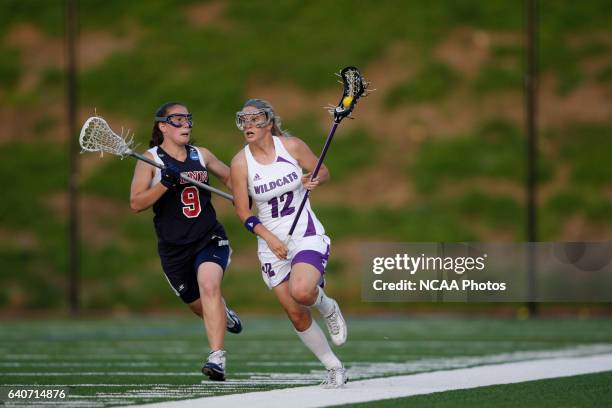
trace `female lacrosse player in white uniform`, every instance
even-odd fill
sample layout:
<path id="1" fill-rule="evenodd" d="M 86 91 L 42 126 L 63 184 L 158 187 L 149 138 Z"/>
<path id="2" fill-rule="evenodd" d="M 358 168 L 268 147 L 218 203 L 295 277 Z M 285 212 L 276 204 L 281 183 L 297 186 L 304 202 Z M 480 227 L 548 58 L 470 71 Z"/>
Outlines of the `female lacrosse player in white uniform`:
<path id="1" fill-rule="evenodd" d="M 343 386 L 347 380 L 346 370 L 331 349 L 324 334 L 311 316 L 310 307 L 316 307 L 325 319 L 332 341 L 337 345 L 343 345 L 347 337 L 346 324 L 336 301 L 326 296 L 323 290 L 325 268 L 329 254 L 330 240 L 325 234 L 324 228 L 307 202 L 290 241 L 285 243 L 297 209 L 307 189 L 312 190 L 329 178 L 328 169 L 322 165 L 317 178 L 311 181 L 310 174 L 303 175 L 302 169 L 312 172 L 316 165 L 317 159 L 308 146 L 300 139 L 286 135 L 280 128 L 280 121 L 267 101 L 252 99 L 246 102 L 242 111 L 237 113 L 236 122 L 239 129 L 243 131 L 247 144 L 233 159 L 231 165 L 231 179 L 234 195 L 235 211 L 247 229 L 258 236 L 258 256 L 261 263 L 262 276 L 267 286 L 273 290 L 304 344 L 315 354 L 328 370 L 328 376 L 323 385 L 332 388 Z M 257 206 L 258 216 L 254 216 L 249 209 L 249 195 Z"/>
<path id="2" fill-rule="evenodd" d="M 229 263 L 231 251 L 223 226 L 217 221 L 216 214 L 211 202 L 211 193 L 181 180 L 180 175 L 184 174 L 208 185 L 208 172 L 212 172 L 230 189 L 229 168 L 206 149 L 189 145 L 192 126 L 191 115 L 185 106 L 179 103 L 171 102 L 162 105 L 156 113 L 150 146 L 145 156 L 165 166 L 163 171 L 142 161 L 137 162 L 131 188 L 131 208 L 138 212 L 153 207 L 155 228 L 158 239 L 158 251 L 164 272 L 174 291 L 193 312 L 203 318 L 211 351 L 201 371 L 213 380 L 225 380 L 225 363 L 224 338 L 225 330 L 235 333 L 241 332 L 241 323 L 236 314 L 225 306 L 220 287 L 224 272 Z"/>

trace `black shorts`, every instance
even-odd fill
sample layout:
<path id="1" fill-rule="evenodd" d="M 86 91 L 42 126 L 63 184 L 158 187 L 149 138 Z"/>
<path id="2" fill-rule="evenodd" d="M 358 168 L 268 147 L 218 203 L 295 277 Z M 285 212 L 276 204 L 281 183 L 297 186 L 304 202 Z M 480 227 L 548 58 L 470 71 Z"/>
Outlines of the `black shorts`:
<path id="1" fill-rule="evenodd" d="M 231 249 L 227 237 L 222 229 L 217 231 L 212 235 L 188 245 L 183 245 L 177 246 L 161 243 L 158 244 L 158 251 L 163 269 L 169 283 L 176 294 L 182 299 L 184 303 L 190 303 L 200 298 L 199 287 L 197 279 L 197 270 L 200 265 L 205 262 L 212 262 L 220 265 L 224 273 L 230 262 Z"/>

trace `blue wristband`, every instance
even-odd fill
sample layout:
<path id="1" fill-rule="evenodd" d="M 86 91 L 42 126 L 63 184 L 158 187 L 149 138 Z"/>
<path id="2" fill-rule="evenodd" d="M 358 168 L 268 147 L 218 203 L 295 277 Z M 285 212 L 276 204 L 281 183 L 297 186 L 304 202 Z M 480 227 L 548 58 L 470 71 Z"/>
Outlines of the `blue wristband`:
<path id="1" fill-rule="evenodd" d="M 254 229 L 256 225 L 261 224 L 261 222 L 258 217 L 254 216 L 250 216 L 245 220 L 244 225 L 246 229 L 252 233 L 254 233 Z"/>

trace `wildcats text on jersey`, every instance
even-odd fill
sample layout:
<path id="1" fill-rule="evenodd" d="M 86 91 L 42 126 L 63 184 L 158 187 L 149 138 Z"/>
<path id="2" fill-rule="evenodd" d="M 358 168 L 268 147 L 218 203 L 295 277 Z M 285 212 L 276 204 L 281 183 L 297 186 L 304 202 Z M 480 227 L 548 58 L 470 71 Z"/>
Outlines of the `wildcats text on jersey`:
<path id="1" fill-rule="evenodd" d="M 256 194 L 263 194 L 276 188 L 292 182 L 299 178 L 296 172 L 293 172 L 281 178 L 276 179 L 271 181 L 266 184 L 257 185 L 253 186 Z"/>

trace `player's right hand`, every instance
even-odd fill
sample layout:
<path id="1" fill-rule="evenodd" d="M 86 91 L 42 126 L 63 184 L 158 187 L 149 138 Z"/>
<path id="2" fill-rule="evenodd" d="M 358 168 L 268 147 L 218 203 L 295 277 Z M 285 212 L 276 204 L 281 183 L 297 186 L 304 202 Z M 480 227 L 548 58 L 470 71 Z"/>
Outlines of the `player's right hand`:
<path id="1" fill-rule="evenodd" d="M 165 186 L 166 188 L 170 189 L 176 186 L 180 181 L 180 171 L 176 165 L 172 163 L 166 165 L 161 172 L 161 181 L 160 179 L 161 184 Z"/>
<path id="2" fill-rule="evenodd" d="M 318 177 L 311 180 L 311 178 L 312 172 L 308 172 L 307 174 L 303 175 L 302 179 L 302 183 L 307 190 L 311 191 L 315 188 L 320 184 L 320 181 Z"/>
<path id="3" fill-rule="evenodd" d="M 279 238 L 272 234 L 266 241 L 269 248 L 279 259 L 287 259 L 288 248 Z"/>

